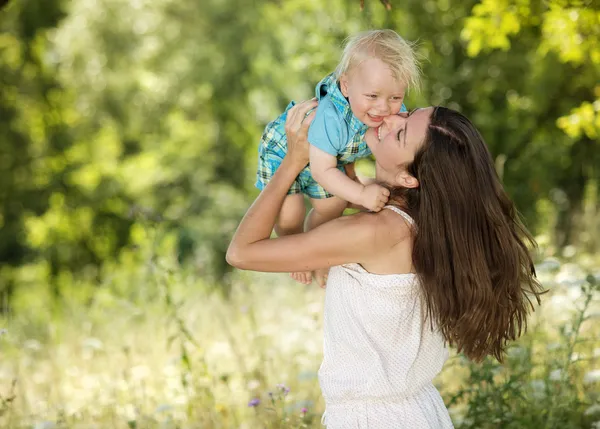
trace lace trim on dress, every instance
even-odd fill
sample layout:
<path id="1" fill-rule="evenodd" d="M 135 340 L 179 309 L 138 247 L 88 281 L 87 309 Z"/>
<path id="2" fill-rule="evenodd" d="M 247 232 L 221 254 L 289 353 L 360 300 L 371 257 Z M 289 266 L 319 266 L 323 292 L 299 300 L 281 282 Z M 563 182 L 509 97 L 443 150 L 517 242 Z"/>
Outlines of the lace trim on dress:
<path id="1" fill-rule="evenodd" d="M 397 213 L 403 217 L 411 226 L 415 223 L 413 219 L 405 212 L 399 208 L 395 206 L 391 205 L 387 205 L 383 207 L 385 208 L 383 209 L 389 209 Z"/>

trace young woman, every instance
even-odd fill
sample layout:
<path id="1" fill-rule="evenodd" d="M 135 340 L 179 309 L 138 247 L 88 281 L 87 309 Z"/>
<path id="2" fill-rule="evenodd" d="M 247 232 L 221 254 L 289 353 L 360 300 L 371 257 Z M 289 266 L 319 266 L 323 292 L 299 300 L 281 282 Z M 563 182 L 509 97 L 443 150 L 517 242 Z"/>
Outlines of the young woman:
<path id="1" fill-rule="evenodd" d="M 380 428 L 451 428 L 452 424 L 441 397 L 432 382 L 447 358 L 447 345 L 454 346 L 472 360 L 480 360 L 490 354 L 501 361 L 508 342 L 517 338 L 525 327 L 531 297 L 539 302 L 540 289 L 526 243 L 534 243 L 521 223 L 496 174 L 491 156 L 480 134 L 464 115 L 443 107 L 426 108 L 386 118 L 382 126 L 367 133 L 367 142 L 376 160 L 376 180 L 391 189 L 389 205 L 377 213 L 361 213 L 333 220 L 309 232 L 272 239 L 270 235 L 288 188 L 308 161 L 307 129 L 314 114 L 306 115 L 317 103 L 313 100 L 298 105 L 290 111 L 286 125 L 288 152 L 279 169 L 244 217 L 230 245 L 227 256 L 228 262 L 238 268 L 270 272 L 310 271 L 330 267 L 324 310 L 324 359 L 318 374 L 326 405 L 325 423 L 329 429 Z"/>

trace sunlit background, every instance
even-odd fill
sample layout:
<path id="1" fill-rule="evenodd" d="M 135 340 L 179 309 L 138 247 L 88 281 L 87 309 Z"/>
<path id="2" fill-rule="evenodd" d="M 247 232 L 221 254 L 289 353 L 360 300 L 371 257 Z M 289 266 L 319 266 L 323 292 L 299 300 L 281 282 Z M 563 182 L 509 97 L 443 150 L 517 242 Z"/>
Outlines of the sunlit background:
<path id="1" fill-rule="evenodd" d="M 600 428 L 600 255 L 599 177 L 600 155 L 600 5 L 596 0 L 83 0 L 11 0 L 0 11 L 0 428 L 319 428 L 323 405 L 316 375 L 322 354 L 322 289 L 293 283 L 286 274 L 239 273 L 226 264 L 224 256 L 232 231 L 257 192 L 253 187 L 259 138 L 266 123 L 275 118 L 290 101 L 312 97 L 316 82 L 335 68 L 344 38 L 363 29 L 391 28 L 415 44 L 422 61 L 422 91 L 408 94 L 407 108 L 441 103 L 465 113 L 482 132 L 495 158 L 497 170 L 540 246 L 536 254 L 540 277 L 549 290 L 525 337 L 512 347 L 505 365 L 490 360 L 477 366 L 454 353 L 437 382 L 457 428 Z M 358 166 L 367 174 L 372 170 L 371 160 Z"/>

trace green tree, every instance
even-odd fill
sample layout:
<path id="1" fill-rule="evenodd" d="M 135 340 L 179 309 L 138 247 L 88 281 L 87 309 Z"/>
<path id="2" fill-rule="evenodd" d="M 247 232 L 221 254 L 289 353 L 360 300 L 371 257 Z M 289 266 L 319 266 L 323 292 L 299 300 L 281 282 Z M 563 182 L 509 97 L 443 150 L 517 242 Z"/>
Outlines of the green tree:
<path id="1" fill-rule="evenodd" d="M 532 33 L 535 43 L 529 47 L 528 57 L 529 63 L 535 66 L 534 81 L 513 96 L 531 100 L 535 106 L 549 106 L 541 110 L 549 123 L 544 140 L 531 139 L 531 144 L 543 148 L 546 153 L 552 153 L 554 162 L 544 166 L 546 173 L 542 179 L 554 189 L 555 200 L 559 213 L 556 229 L 558 246 L 580 242 L 575 234 L 582 232 L 590 250 L 594 250 L 593 236 L 584 230 L 597 229 L 598 225 L 593 216 L 587 224 L 581 220 L 587 191 L 590 201 L 597 202 L 600 158 L 600 64 L 600 10 L 597 2 L 582 0 L 507 0 L 499 1 L 485 0 L 473 7 L 472 14 L 466 21 L 462 36 L 467 43 L 467 53 L 472 57 L 487 57 L 498 51 L 511 55 L 523 45 L 523 39 Z M 552 127 L 558 127 L 564 134 L 557 134 Z M 594 202 L 593 212 L 598 212 Z"/>

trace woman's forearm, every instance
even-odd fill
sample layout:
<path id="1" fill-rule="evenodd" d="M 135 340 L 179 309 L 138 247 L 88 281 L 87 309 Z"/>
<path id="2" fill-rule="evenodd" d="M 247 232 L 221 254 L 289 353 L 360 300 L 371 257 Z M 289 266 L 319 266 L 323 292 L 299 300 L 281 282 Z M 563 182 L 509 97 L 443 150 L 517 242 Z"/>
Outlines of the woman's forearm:
<path id="1" fill-rule="evenodd" d="M 243 218 L 229 246 L 227 253 L 227 260 L 231 265 L 236 265 L 236 261 L 244 260 L 251 244 L 265 239 L 269 239 L 287 192 L 298 175 L 306 165 L 302 165 L 302 161 L 286 156 L 268 184 L 256 199 Z"/>

